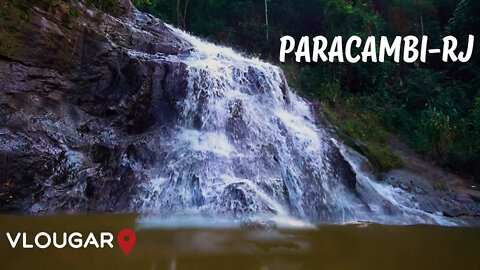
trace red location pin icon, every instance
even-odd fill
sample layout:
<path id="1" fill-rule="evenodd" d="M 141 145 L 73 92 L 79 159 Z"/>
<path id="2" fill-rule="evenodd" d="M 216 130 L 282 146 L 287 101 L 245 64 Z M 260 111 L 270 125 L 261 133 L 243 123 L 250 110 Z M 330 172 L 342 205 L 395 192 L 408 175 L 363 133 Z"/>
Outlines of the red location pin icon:
<path id="1" fill-rule="evenodd" d="M 125 255 L 128 255 L 134 246 L 136 241 L 136 236 L 133 230 L 129 229 L 124 229 L 119 232 L 117 236 L 117 241 Z"/>

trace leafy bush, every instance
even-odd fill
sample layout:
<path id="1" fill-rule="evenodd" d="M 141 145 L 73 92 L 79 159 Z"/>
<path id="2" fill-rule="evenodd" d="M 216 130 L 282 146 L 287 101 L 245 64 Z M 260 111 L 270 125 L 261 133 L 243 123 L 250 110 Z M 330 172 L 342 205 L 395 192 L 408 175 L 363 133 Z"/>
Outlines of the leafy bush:
<path id="1" fill-rule="evenodd" d="M 415 133 L 416 137 L 417 150 L 429 156 L 433 159 L 440 160 L 445 156 L 452 142 L 452 136 L 455 128 L 451 122 L 450 117 L 434 107 L 427 109 L 422 113 L 419 126 Z"/>
<path id="2" fill-rule="evenodd" d="M 91 7 L 93 6 L 107 13 L 114 14 L 116 14 L 118 11 L 118 6 L 119 8 L 118 1 L 119 0 L 82 0 L 86 5 Z"/>

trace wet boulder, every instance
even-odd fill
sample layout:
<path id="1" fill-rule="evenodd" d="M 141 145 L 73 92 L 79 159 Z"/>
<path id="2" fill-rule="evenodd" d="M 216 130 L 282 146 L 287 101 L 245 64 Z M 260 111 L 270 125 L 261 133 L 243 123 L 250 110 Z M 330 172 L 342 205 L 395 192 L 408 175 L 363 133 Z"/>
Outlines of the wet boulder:
<path id="1" fill-rule="evenodd" d="M 145 181 L 146 171 L 153 166 L 156 158 L 151 149 L 163 127 L 170 125 L 177 113 L 176 102 L 186 94 L 180 91 L 184 82 L 180 61 L 166 59 L 171 55 L 177 55 L 191 47 L 188 43 L 175 36 L 162 21 L 136 11 L 128 0 L 119 0 L 116 10 L 107 12 L 86 6 L 79 1 L 59 2 L 51 5 L 45 1 L 7 1 L 6 8 L 8 23 L 0 25 L 0 33 L 8 46 L 0 47 L 0 193 L 0 211 L 31 213 L 82 211 L 127 211 L 131 208 L 139 183 Z M 18 16 L 20 6 L 28 9 L 29 19 Z M 79 16 L 72 16 L 72 9 Z"/>

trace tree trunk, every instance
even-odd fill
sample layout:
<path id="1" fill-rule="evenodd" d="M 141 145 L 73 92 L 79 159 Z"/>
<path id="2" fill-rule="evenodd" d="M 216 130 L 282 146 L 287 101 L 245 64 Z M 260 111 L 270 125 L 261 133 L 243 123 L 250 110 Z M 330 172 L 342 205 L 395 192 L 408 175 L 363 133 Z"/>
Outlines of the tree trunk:
<path id="1" fill-rule="evenodd" d="M 189 0 L 186 0 L 184 9 L 183 20 L 183 27 L 185 31 L 186 29 L 186 17 L 187 11 Z"/>
<path id="2" fill-rule="evenodd" d="M 267 0 L 265 0 L 265 15 L 266 31 L 266 38 L 268 42 L 269 39 L 269 30 L 268 13 L 268 7 Z"/>
<path id="3" fill-rule="evenodd" d="M 181 25 L 180 16 L 180 0 L 176 0 L 176 13 L 177 25 L 179 26 Z"/>

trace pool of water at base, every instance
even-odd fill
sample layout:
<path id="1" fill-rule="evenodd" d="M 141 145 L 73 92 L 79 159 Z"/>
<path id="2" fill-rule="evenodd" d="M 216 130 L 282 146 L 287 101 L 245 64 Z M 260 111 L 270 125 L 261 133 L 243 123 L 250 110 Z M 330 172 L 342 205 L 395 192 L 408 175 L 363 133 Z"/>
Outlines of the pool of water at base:
<path id="1" fill-rule="evenodd" d="M 388 226 L 372 224 L 326 225 L 305 229 L 272 229 L 253 227 L 248 228 L 221 226 L 211 228 L 204 226 L 195 228 L 186 226 L 179 227 L 169 226 L 143 226 L 136 215 L 97 214 L 99 215 L 85 215 L 33 217 L 0 215 L 0 270 L 19 269 L 176 269 L 222 269 L 226 270 L 245 269 L 273 270 L 346 269 L 480 269 L 480 228 L 441 227 L 420 225 L 416 226 Z M 44 249 L 24 249 L 20 247 L 12 248 L 5 233 L 27 232 L 27 243 L 33 242 L 34 237 L 38 232 L 57 233 L 81 232 L 85 238 L 88 233 L 112 232 L 115 236 L 123 228 L 132 228 L 136 233 L 136 243 L 130 254 L 124 255 L 115 239 L 113 248 L 98 249 L 94 247 L 76 249 L 70 248 L 58 249 L 51 247 Z"/>

